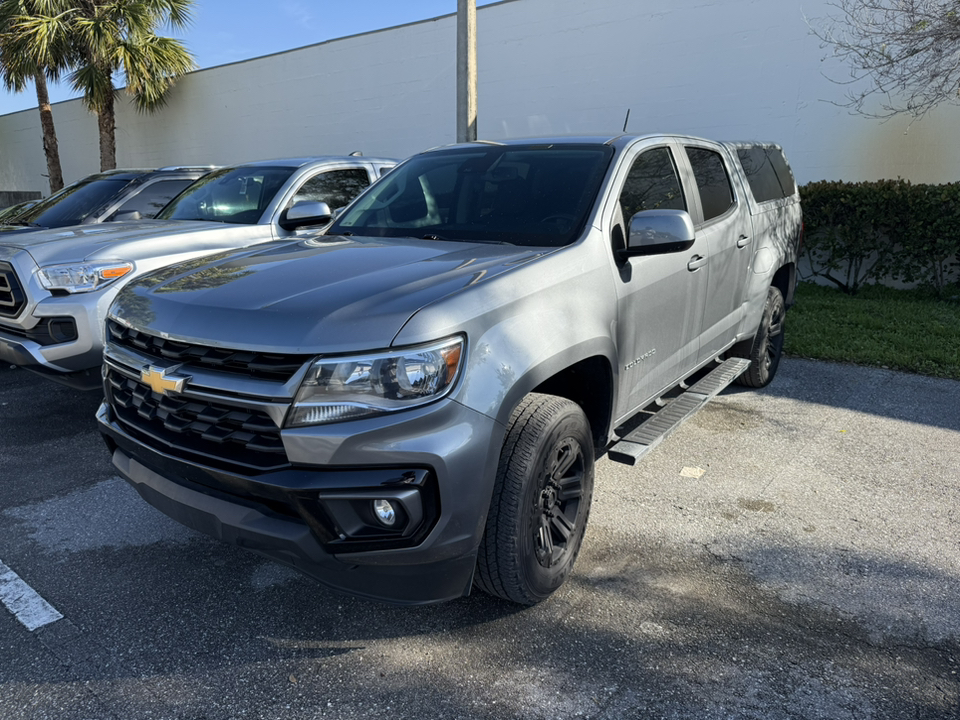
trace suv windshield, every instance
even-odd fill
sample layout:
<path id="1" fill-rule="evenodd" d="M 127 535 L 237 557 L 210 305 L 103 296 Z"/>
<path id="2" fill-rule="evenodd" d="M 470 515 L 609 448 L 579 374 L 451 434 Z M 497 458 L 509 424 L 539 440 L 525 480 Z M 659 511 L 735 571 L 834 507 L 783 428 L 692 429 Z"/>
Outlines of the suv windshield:
<path id="1" fill-rule="evenodd" d="M 294 167 L 275 167 L 258 166 L 252 167 L 227 168 L 210 173 L 194 183 L 172 201 L 157 215 L 157 219 L 195 220 L 242 224 L 256 224 L 277 193 L 294 171 Z"/>
<path id="2" fill-rule="evenodd" d="M 580 235 L 614 151 L 606 145 L 562 144 L 517 146 L 474 146 L 424 153 L 399 166 L 367 192 L 328 230 L 327 235 L 352 234 L 385 237 L 409 237 L 536 246 L 560 246 L 570 244 Z"/>
<path id="3" fill-rule="evenodd" d="M 80 224 L 107 202 L 113 198 L 130 182 L 129 177 L 124 179 L 106 178 L 93 178 L 70 185 L 59 192 L 39 202 L 32 207 L 11 219 L 12 224 L 30 224 L 50 228 L 57 228 Z"/>

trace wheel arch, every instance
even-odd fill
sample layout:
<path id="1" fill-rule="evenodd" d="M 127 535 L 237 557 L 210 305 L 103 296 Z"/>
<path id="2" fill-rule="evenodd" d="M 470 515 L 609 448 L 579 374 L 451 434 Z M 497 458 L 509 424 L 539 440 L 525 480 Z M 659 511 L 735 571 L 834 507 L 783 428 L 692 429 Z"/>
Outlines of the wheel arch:
<path id="1" fill-rule="evenodd" d="M 529 391 L 558 396 L 571 400 L 581 407 L 590 425 L 597 456 L 605 446 L 609 435 L 613 404 L 613 372 L 609 361 L 605 356 L 595 355 L 584 359 L 557 372 L 540 383 Z"/>
<path id="2" fill-rule="evenodd" d="M 792 262 L 785 264 L 779 268 L 773 277 L 770 284 L 776 287 L 780 290 L 787 308 L 794 304 L 794 297 L 796 285 L 796 264 Z"/>
<path id="3" fill-rule="evenodd" d="M 568 355 L 552 358 L 527 369 L 506 391 L 496 413 L 496 420 L 504 426 L 508 426 L 513 410 L 532 392 L 558 396 L 571 400 L 581 407 L 590 425 L 595 448 L 598 453 L 606 445 L 611 427 L 611 420 L 615 399 L 615 382 L 613 365 L 606 352 L 598 351 L 594 343 L 589 343 L 572 358 Z M 591 347 L 596 352 L 582 352 Z"/>

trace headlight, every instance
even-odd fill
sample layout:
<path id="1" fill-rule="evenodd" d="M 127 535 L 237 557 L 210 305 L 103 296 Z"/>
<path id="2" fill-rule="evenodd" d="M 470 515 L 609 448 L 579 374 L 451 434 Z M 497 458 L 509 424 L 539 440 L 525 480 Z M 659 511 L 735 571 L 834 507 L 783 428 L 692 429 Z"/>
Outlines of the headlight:
<path id="1" fill-rule="evenodd" d="M 321 358 L 313 364 L 301 386 L 287 422 L 288 427 L 322 424 L 362 418 L 402 410 L 432 402 L 447 394 L 454 384 L 461 363 L 464 340 L 458 337 L 426 345 L 407 348 L 389 353 L 333 358 Z"/>
<path id="2" fill-rule="evenodd" d="M 132 262 L 112 262 L 110 263 L 84 263 L 61 265 L 53 265 L 40 268 L 38 278 L 42 286 L 49 291 L 58 290 L 73 294 L 94 291 L 130 273 L 135 268 Z"/>

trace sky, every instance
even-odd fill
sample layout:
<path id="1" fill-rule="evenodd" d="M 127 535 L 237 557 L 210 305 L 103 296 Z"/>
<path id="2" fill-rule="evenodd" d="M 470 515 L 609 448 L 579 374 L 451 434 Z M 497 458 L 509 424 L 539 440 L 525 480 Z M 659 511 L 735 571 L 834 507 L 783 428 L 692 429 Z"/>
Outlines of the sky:
<path id="1" fill-rule="evenodd" d="M 271 0 L 194 0 L 191 26 L 181 33 L 165 28 L 159 34 L 180 38 L 194 55 L 198 68 L 203 69 L 300 47 L 328 40 L 431 18 L 457 12 L 457 0 Z M 0 90 L 0 115 L 18 111 L 37 108 L 36 95 L 32 83 L 24 93 L 14 94 Z M 76 97 L 67 84 L 50 88 L 51 101 L 56 102 Z M 497 0 L 476 0 L 477 7 L 492 4 Z"/>

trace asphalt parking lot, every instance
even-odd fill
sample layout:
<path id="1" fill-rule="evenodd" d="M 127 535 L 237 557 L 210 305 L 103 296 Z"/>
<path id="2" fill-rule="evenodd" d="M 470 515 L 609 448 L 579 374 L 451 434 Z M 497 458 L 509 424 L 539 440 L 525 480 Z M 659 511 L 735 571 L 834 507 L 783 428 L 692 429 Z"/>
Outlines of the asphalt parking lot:
<path id="1" fill-rule="evenodd" d="M 439 606 L 401 609 L 335 595 L 286 569 L 189 531 L 151 509 L 114 473 L 92 417 L 99 401 L 11 368 L 0 368 L 0 563 L 29 586 L 63 617 L 32 631 L 0 606 L 0 718 L 71 720 L 287 718 L 662 718 L 700 720 L 739 718 L 960 718 L 960 382 L 786 358 L 774 383 L 763 391 L 727 390 L 634 468 L 601 460 L 587 541 L 572 578 L 550 601 L 526 610 L 479 594 Z"/>

